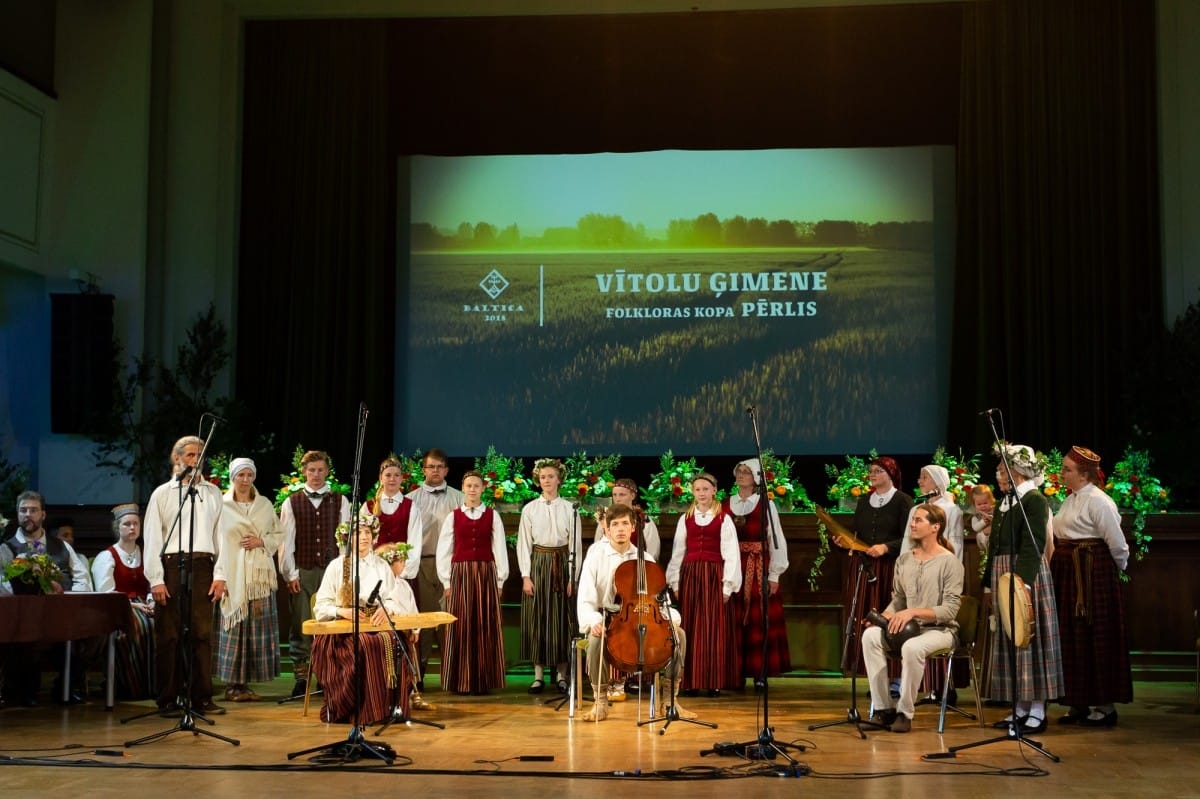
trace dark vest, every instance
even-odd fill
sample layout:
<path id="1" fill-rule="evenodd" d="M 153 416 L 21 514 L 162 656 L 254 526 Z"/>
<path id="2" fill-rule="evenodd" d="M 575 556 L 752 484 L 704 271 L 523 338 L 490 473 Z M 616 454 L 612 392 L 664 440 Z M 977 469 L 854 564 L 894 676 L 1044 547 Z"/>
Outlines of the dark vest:
<path id="1" fill-rule="evenodd" d="M 693 515 L 685 516 L 685 525 L 687 533 L 686 548 L 684 562 L 708 561 L 713 562 L 723 562 L 720 546 L 724 513 L 723 508 L 708 525 L 702 526 L 697 524 Z"/>
<path id="2" fill-rule="evenodd" d="M 485 508 L 479 520 L 473 520 L 460 509 L 453 510 L 454 522 L 454 551 L 452 562 L 482 561 L 487 562 L 495 561 L 492 546 L 493 508 Z"/>
<path id="3" fill-rule="evenodd" d="M 149 584 L 144 574 L 144 566 L 129 567 L 123 561 L 120 553 L 115 545 L 108 548 L 109 552 L 114 561 L 114 582 L 116 591 L 124 594 L 131 599 L 144 601 L 150 590 Z"/>
<path id="4" fill-rule="evenodd" d="M 411 513 L 414 506 L 412 501 L 405 498 L 403 494 L 397 494 L 402 501 L 397 510 L 391 514 L 384 514 L 378 509 L 379 499 L 369 500 L 367 504 L 368 512 L 376 515 L 380 522 L 380 530 L 376 546 L 398 543 L 413 543 L 408 541 L 408 527 Z"/>
<path id="5" fill-rule="evenodd" d="M 304 491 L 297 491 L 289 497 L 296 527 L 295 546 L 296 567 L 304 570 L 323 569 L 339 555 L 335 535 L 340 515 L 341 495 L 331 491 L 324 494 L 318 507 L 314 508 L 312 502 Z"/>

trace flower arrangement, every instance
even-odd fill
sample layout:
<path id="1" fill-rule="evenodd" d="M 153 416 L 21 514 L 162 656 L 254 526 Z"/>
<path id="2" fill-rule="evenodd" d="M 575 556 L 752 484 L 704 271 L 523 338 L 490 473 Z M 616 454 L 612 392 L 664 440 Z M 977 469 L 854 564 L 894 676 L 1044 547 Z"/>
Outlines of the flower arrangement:
<path id="1" fill-rule="evenodd" d="M 1056 511 L 1070 493 L 1070 489 L 1066 486 L 1061 477 L 1063 454 L 1057 449 L 1052 449 L 1046 456 L 1046 463 L 1045 480 L 1040 489 L 1043 495 L 1047 498 L 1052 511 Z"/>
<path id="2" fill-rule="evenodd" d="M 410 554 L 414 546 L 407 542 L 395 542 L 390 544 L 386 544 L 378 548 L 376 552 L 384 561 L 390 565 L 402 561 L 407 561 Z"/>
<path id="3" fill-rule="evenodd" d="M 763 470 L 763 478 L 768 492 L 779 510 L 811 510 L 811 503 L 803 486 L 793 480 L 791 473 L 793 466 L 791 459 L 780 459 L 769 449 L 762 452 Z"/>
<path id="4" fill-rule="evenodd" d="M 1141 560 L 1147 555 L 1152 537 L 1144 533 L 1146 514 L 1165 512 L 1170 500 L 1169 492 L 1150 471 L 1151 458 L 1148 452 L 1127 447 L 1120 461 L 1116 463 L 1104 487 L 1120 509 L 1132 511 L 1134 515 L 1132 527 L 1134 540 L 1133 555 L 1136 560 Z M 1124 572 L 1121 578 L 1127 578 Z"/>
<path id="5" fill-rule="evenodd" d="M 845 455 L 847 465 L 841 469 L 831 464 L 825 464 L 826 475 L 834 481 L 827 491 L 828 498 L 846 509 L 852 510 L 859 497 L 871 491 L 868 469 L 868 462 L 878 457 L 878 452 L 872 448 L 866 460 L 855 456 Z"/>
<path id="6" fill-rule="evenodd" d="M 564 464 L 566 472 L 562 493 L 567 498 L 575 497 L 585 506 L 595 505 L 598 499 L 611 498 L 614 472 L 619 468 L 621 455 L 598 456 L 589 460 L 586 451 L 569 455 Z"/>
<path id="7" fill-rule="evenodd" d="M 295 492 L 305 490 L 305 480 L 301 469 L 300 462 L 306 450 L 298 444 L 293 454 L 293 471 L 288 475 L 280 475 L 282 485 L 275 495 L 274 504 L 276 512 L 280 510 L 284 502 Z M 326 481 L 332 492 L 343 495 L 350 495 L 351 487 L 337 481 L 333 462 L 331 458 L 328 463 L 329 471 Z"/>
<path id="8" fill-rule="evenodd" d="M 677 463 L 672 451 L 668 450 L 660 458 L 660 471 L 653 475 L 647 487 L 642 490 L 642 497 L 647 506 L 647 512 L 653 515 L 669 508 L 677 508 L 689 505 L 693 502 L 692 483 L 696 475 L 704 472 L 703 468 L 698 465 L 694 457 Z M 723 499 L 724 490 L 717 492 L 716 501 Z"/>
<path id="9" fill-rule="evenodd" d="M 224 494 L 229 490 L 230 486 L 229 466 L 232 459 L 228 453 L 221 452 L 208 459 L 209 471 L 206 479 L 219 489 Z"/>
<path id="10" fill-rule="evenodd" d="M 378 535 L 380 527 L 380 522 L 378 518 L 372 514 L 360 512 L 358 516 L 358 523 L 353 525 L 355 528 L 366 527 L 370 529 L 373 535 Z M 335 530 L 335 540 L 339 549 L 345 549 L 346 547 L 352 524 L 350 520 L 339 523 Z"/>
<path id="11" fill-rule="evenodd" d="M 23 583 L 31 586 L 35 584 L 40 588 L 40 592 L 44 594 L 54 593 L 53 583 L 63 580 L 63 573 L 44 551 L 37 551 L 17 555 L 4 568 L 4 576 L 14 586 L 14 592 L 17 592 L 16 583 Z"/>
<path id="12" fill-rule="evenodd" d="M 483 475 L 484 485 L 482 500 L 490 506 L 524 504 L 538 496 L 531 483 L 524 475 L 524 462 L 519 459 L 508 458 L 497 452 L 494 446 L 490 445 L 483 459 L 475 458 L 474 469 Z"/>
<path id="13" fill-rule="evenodd" d="M 970 491 L 979 481 L 979 453 L 968 458 L 963 456 L 960 449 L 958 456 L 948 455 L 943 446 L 939 446 L 934 453 L 932 460 L 933 464 L 941 466 L 947 470 L 950 480 L 947 493 L 957 505 L 970 505 Z"/>

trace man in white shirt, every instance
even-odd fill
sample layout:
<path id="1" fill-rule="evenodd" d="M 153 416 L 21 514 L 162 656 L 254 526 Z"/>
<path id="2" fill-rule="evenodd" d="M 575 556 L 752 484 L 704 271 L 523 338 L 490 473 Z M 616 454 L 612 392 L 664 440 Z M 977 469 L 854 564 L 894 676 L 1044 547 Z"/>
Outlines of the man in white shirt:
<path id="1" fill-rule="evenodd" d="M 417 601 L 420 612 L 440 611 L 445 588 L 438 575 L 436 557 L 442 524 L 446 517 L 465 502 L 464 493 L 448 484 L 448 456 L 442 449 L 431 448 L 422 457 L 423 484 L 408 494 L 422 518 L 421 558 L 417 579 Z M 419 670 L 417 692 L 424 691 L 423 677 L 434 646 L 435 630 L 427 629 L 421 631 L 419 646 Z M 428 704 L 421 700 L 413 702 L 413 709 L 430 709 Z"/>
<path id="2" fill-rule="evenodd" d="M 213 602 L 219 601 L 224 592 L 213 581 L 224 576 L 215 574 L 214 568 L 219 549 L 218 525 L 223 501 L 219 488 L 202 478 L 199 460 L 204 441 L 195 435 L 179 438 L 171 451 L 173 478 L 155 489 L 148 503 L 143 529 L 144 572 L 155 601 L 155 654 L 158 696 L 157 702 L 161 712 L 170 713 L 185 705 L 202 714 L 219 715 L 226 711 L 212 701 Z M 180 660 L 183 628 L 183 604 L 189 604 L 189 634 L 191 649 L 182 655 L 192 658 L 190 694 L 183 682 L 189 671 Z"/>

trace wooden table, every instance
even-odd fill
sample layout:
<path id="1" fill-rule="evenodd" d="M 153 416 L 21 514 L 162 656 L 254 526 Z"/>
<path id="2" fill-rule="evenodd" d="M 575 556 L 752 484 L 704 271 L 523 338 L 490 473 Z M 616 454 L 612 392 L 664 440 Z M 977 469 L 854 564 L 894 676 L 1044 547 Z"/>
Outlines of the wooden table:
<path id="1" fill-rule="evenodd" d="M 108 637 L 107 666 L 106 709 L 111 710 L 114 704 L 115 633 L 132 627 L 132 613 L 129 598 L 119 593 L 69 592 L 64 594 L 44 595 L 0 595 L 0 643 L 43 643 L 66 642 L 62 686 L 62 698 L 65 703 L 69 697 L 70 685 L 71 641 L 101 635 Z"/>

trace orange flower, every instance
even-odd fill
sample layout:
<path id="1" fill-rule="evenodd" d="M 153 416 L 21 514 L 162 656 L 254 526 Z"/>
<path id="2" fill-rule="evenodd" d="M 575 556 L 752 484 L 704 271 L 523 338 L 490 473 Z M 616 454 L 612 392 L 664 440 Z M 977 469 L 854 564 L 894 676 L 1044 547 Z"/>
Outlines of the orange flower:
<path id="1" fill-rule="evenodd" d="M 851 488 L 850 492 L 853 496 L 857 497 L 861 495 L 862 491 L 857 485 Z"/>

